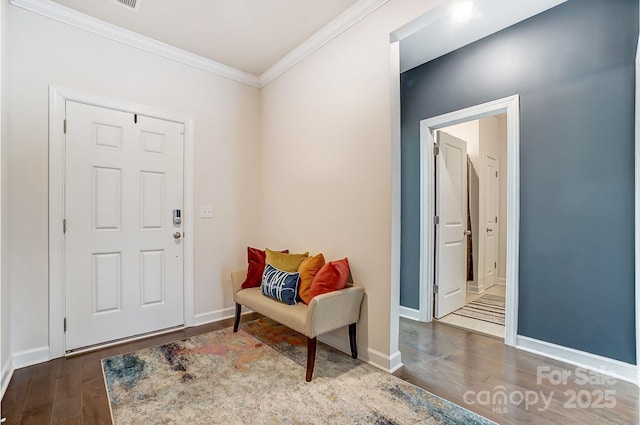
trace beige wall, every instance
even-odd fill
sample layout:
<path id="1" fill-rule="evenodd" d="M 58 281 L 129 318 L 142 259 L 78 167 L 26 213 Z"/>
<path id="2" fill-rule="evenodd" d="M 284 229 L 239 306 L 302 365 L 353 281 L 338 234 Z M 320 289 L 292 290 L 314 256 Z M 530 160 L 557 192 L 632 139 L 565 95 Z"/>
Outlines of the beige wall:
<path id="1" fill-rule="evenodd" d="M 392 0 L 268 85 L 262 91 L 125 46 L 11 6 L 9 74 L 10 78 L 10 143 L 6 144 L 10 164 L 2 169 L 8 173 L 11 189 L 3 201 L 9 207 L 2 224 L 11 223 L 7 241 L 10 245 L 12 352 L 17 353 L 48 345 L 47 215 L 47 87 L 52 84 L 193 116 L 195 121 L 195 206 L 214 204 L 214 220 L 195 219 L 195 313 L 205 319 L 232 305 L 227 278 L 230 270 L 245 266 L 245 246 L 287 247 L 295 251 L 324 252 L 329 259 L 349 257 L 356 281 L 367 290 L 359 332 L 359 346 L 384 368 L 384 360 L 397 354 L 397 341 L 391 341 L 392 327 L 397 328 L 397 316 L 390 319 L 391 267 L 391 182 L 389 33 L 437 5 L 443 0 Z"/>
<path id="2" fill-rule="evenodd" d="M 328 259 L 349 258 L 355 282 L 365 287 L 366 293 L 359 330 L 359 345 L 370 349 L 362 355 L 397 355 L 397 341 L 390 342 L 391 327 L 397 328 L 397 317 L 390 319 L 391 267 L 391 190 L 390 55 L 389 36 L 391 32 L 433 7 L 438 1 L 419 1 L 397 0 L 386 4 L 262 89 L 261 103 L 262 119 L 262 184 L 261 213 L 262 245 L 288 248 L 294 251 L 323 252 Z"/>
<path id="3" fill-rule="evenodd" d="M 10 7 L 10 54 L 7 68 L 10 75 L 10 165 L 3 160 L 3 174 L 8 171 L 11 188 L 9 195 L 3 192 L 3 232 L 7 221 L 11 220 L 10 232 L 11 256 L 12 349 L 14 354 L 48 345 L 48 85 L 53 84 L 92 94 L 114 98 L 193 117 L 195 146 L 195 208 L 198 212 L 200 205 L 214 205 L 214 219 L 195 218 L 194 240 L 195 311 L 201 321 L 214 317 L 218 311 L 233 306 L 228 272 L 245 266 L 245 248 L 257 233 L 257 183 L 259 179 L 259 90 L 74 28 L 15 7 Z"/>

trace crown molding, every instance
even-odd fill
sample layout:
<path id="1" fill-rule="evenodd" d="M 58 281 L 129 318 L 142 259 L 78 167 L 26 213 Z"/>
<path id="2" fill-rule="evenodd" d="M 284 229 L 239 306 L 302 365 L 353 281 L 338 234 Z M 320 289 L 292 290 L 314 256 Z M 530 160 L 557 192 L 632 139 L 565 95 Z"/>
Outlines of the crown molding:
<path id="1" fill-rule="evenodd" d="M 273 65 L 259 76 L 259 86 L 263 87 L 294 66 L 323 46 L 348 29 L 372 12 L 388 2 L 390 0 L 360 0 L 317 32 Z"/>
<path id="2" fill-rule="evenodd" d="M 11 4 L 24 9 L 75 27 L 148 52 L 255 87 L 262 88 L 320 48 L 351 27 L 372 12 L 388 2 L 390 0 L 360 0 L 273 65 L 259 77 L 218 62 L 125 29 L 90 16 L 49 0 L 9 0 Z"/>
<path id="3" fill-rule="evenodd" d="M 154 54 L 233 80 L 256 87 L 260 87 L 259 78 L 254 75 L 201 56 L 122 28 L 71 9 L 49 0 L 10 0 L 10 4 L 75 27 Z"/>

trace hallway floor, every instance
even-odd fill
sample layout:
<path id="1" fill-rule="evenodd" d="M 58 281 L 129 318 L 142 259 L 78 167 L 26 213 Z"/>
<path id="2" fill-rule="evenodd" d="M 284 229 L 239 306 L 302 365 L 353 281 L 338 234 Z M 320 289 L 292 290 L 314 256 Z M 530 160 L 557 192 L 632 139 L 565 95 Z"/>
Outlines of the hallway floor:
<path id="1" fill-rule="evenodd" d="M 436 321 L 449 325 L 462 328 L 487 335 L 503 339 L 505 332 L 505 326 L 477 319 L 458 315 L 454 312 Z M 467 291 L 467 305 L 484 295 L 496 295 L 504 297 L 506 292 L 506 285 L 496 284 L 486 290 L 480 294 L 475 294 Z"/>

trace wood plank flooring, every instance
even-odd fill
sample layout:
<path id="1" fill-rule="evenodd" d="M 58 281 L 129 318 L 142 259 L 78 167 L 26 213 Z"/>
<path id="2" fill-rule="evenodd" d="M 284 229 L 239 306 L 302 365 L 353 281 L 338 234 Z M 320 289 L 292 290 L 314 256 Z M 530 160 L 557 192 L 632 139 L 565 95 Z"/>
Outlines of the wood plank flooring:
<path id="1" fill-rule="evenodd" d="M 542 425 L 561 424 L 639 424 L 638 389 L 635 385 L 621 381 L 604 385 L 582 384 L 574 366 L 505 346 L 502 340 L 436 322 L 427 324 L 401 319 L 400 332 L 400 349 L 404 366 L 395 375 L 444 398 L 501 424 L 538 424 Z M 565 371 L 571 374 L 564 383 L 553 385 L 551 381 L 542 375 L 541 384 L 536 383 L 538 367 L 548 368 L 549 372 L 559 373 Z M 615 402 L 614 408 L 594 407 L 613 404 L 595 403 L 607 390 Z M 603 376 L 593 373 L 588 375 L 593 381 L 604 382 Z M 500 392 L 511 398 L 502 404 L 502 399 L 493 397 Z M 547 409 L 542 399 L 542 395 L 550 401 Z M 527 404 L 520 395 L 530 397 L 531 403 Z M 572 401 L 572 394 L 579 395 L 578 399 Z M 487 401 L 484 395 L 491 396 Z"/>
<path id="2" fill-rule="evenodd" d="M 622 381 L 612 385 L 593 385 L 583 386 L 572 384 L 555 386 L 548 383 L 536 384 L 536 366 L 548 366 L 553 370 L 575 370 L 567 365 L 506 347 L 500 340 L 437 323 L 423 324 L 401 319 L 400 347 L 405 367 L 394 374 L 399 377 L 502 424 L 638 424 L 638 388 Z M 2 413 L 7 419 L 7 424 L 111 424 L 109 406 L 100 363 L 100 359 L 232 326 L 232 319 L 212 324 L 178 331 L 65 359 L 59 359 L 15 371 L 2 403 Z M 494 406 L 478 404 L 466 405 L 464 395 L 466 391 L 492 390 L 498 386 L 504 386 L 509 391 L 543 391 L 547 394 L 554 393 L 548 410 L 540 411 L 542 403 L 526 409 L 526 402 L 522 401 L 516 405 L 499 406 L 507 410 L 495 411 Z M 597 391 L 603 389 L 615 391 L 616 406 L 612 409 L 567 409 L 563 406 L 567 399 L 563 392 L 577 390 Z M 243 321 L 253 320 L 261 316 L 254 314 L 243 316 Z"/>

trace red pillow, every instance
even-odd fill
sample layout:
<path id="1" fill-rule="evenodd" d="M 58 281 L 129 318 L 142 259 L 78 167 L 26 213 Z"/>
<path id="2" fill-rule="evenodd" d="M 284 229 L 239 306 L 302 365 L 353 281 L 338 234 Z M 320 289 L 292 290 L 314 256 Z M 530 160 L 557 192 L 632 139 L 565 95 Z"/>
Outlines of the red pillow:
<path id="1" fill-rule="evenodd" d="M 248 247 L 247 250 L 248 263 L 247 276 L 241 287 L 243 289 L 255 287 L 259 287 L 261 285 L 262 277 L 266 264 L 266 253 L 264 250 Z M 285 250 L 281 253 L 288 253 L 288 250 Z"/>
<path id="2" fill-rule="evenodd" d="M 318 271 L 313 280 L 309 293 L 309 300 L 313 299 L 315 296 L 345 288 L 349 273 L 349 264 L 347 258 L 344 259 L 327 263 Z"/>

